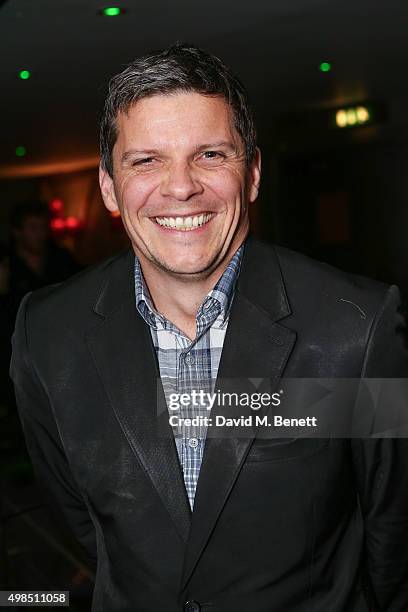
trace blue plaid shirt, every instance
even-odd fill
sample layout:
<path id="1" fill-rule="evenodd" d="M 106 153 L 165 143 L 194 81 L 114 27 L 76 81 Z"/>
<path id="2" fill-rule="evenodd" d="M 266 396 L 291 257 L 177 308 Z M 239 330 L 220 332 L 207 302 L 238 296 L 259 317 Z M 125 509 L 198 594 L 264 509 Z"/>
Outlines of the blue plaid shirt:
<path id="1" fill-rule="evenodd" d="M 212 393 L 214 389 L 232 302 L 240 269 L 244 245 L 241 245 L 232 258 L 223 274 L 214 287 L 206 296 L 198 309 L 196 317 L 196 337 L 192 341 L 180 330 L 155 309 L 141 270 L 140 263 L 136 255 L 134 269 L 136 304 L 138 312 L 149 326 L 158 361 L 161 379 L 168 407 L 170 394 L 191 393 L 192 389 Z M 173 428 L 178 455 L 183 472 L 185 485 L 191 509 L 193 509 L 195 493 L 202 461 L 206 435 L 206 428 L 201 425 L 195 427 L 186 427 Z M 206 406 L 190 406 L 180 408 L 178 413 L 180 417 L 209 416 Z"/>

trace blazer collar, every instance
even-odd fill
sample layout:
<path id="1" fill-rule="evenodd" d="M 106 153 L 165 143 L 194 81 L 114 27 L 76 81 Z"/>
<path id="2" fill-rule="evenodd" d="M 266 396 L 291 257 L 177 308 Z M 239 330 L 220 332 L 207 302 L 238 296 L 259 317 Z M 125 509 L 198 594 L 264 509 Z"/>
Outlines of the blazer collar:
<path id="1" fill-rule="evenodd" d="M 240 274 L 236 288 L 243 296 L 268 315 L 272 321 L 277 321 L 291 314 L 291 311 L 277 255 L 273 246 L 257 239 L 250 233 L 245 242 Z M 98 314 L 105 317 L 119 308 L 121 302 L 134 296 L 134 250 L 130 248 L 114 259 L 109 270 L 109 275 L 100 288 L 94 306 L 94 311 Z"/>
<path id="2" fill-rule="evenodd" d="M 291 311 L 277 255 L 274 246 L 257 239 L 250 233 L 246 239 L 243 260 L 237 288 L 242 295 L 265 313 L 273 321 L 277 321 L 291 314 Z"/>
<path id="3" fill-rule="evenodd" d="M 134 282 L 133 278 L 134 260 L 134 253 L 131 247 L 112 259 L 110 265 L 107 261 L 108 269 L 103 282 L 98 291 L 93 308 L 95 313 L 103 317 L 107 317 L 118 309 L 123 302 L 134 296 Z"/>

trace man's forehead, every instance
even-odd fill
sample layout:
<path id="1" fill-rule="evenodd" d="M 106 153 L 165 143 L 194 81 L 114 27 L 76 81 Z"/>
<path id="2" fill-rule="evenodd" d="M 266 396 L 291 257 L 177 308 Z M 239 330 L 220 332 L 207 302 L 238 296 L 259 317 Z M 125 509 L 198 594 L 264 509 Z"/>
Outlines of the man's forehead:
<path id="1" fill-rule="evenodd" d="M 197 92 L 176 92 L 169 94 L 157 94 L 144 97 L 131 105 L 125 110 L 119 112 L 116 118 L 116 125 L 117 133 L 130 133 L 134 132 L 148 134 L 155 128 L 159 130 L 174 129 L 185 131 L 192 128 L 211 131 L 220 130 L 235 132 L 233 112 L 225 97 L 204 95 Z"/>

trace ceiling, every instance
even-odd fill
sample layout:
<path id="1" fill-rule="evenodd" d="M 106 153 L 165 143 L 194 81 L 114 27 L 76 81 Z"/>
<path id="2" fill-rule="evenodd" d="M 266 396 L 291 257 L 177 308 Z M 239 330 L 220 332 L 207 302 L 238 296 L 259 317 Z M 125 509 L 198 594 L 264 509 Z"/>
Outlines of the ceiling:
<path id="1" fill-rule="evenodd" d="M 92 0 L 0 0 L 1 108 L 0 177 L 23 176 L 65 171 L 93 166 L 97 163 L 98 145 L 98 118 L 108 79 L 138 55 L 182 40 L 196 44 L 218 55 L 236 71 L 247 86 L 255 109 L 261 141 L 268 143 L 277 116 L 291 110 L 313 109 L 370 98 L 385 102 L 391 112 L 386 133 L 388 138 L 408 138 L 406 77 L 408 65 L 407 29 L 408 23 L 408 3 L 392 0 L 375 3 L 371 0 L 258 0 L 247 2 L 239 0 L 209 0 L 194 3 L 186 0 L 124 1 L 117 4 L 127 9 L 125 14 L 111 18 L 101 17 L 98 10 L 110 4 Z M 322 60 L 333 61 L 333 71 L 322 74 L 317 67 Z M 31 79 L 24 81 L 18 78 L 19 71 L 25 67 L 32 72 Z M 15 147 L 23 144 L 27 151 L 24 158 L 16 158 Z"/>

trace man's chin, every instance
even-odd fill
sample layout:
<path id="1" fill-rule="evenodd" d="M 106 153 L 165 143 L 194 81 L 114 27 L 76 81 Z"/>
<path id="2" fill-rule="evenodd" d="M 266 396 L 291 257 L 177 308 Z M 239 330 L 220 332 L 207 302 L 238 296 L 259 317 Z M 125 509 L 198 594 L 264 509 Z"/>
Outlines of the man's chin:
<path id="1" fill-rule="evenodd" d="M 175 277 L 186 281 L 204 278 L 213 271 L 216 266 L 214 258 L 199 261 L 195 262 L 190 260 L 175 261 L 162 259 L 160 260 L 155 258 L 154 263 L 163 271 Z"/>

